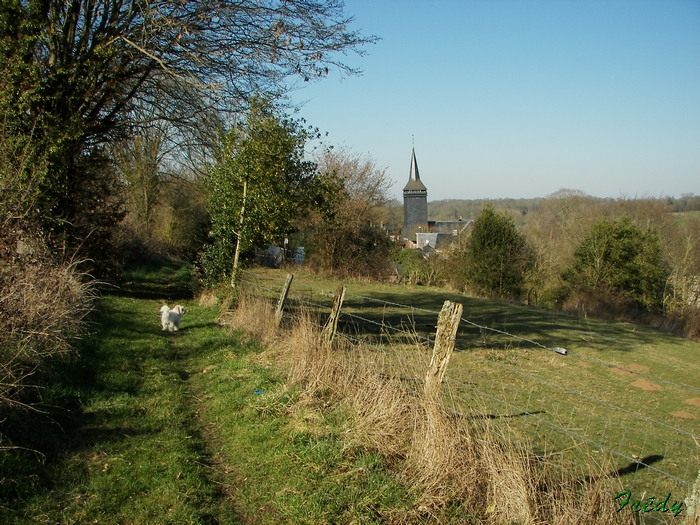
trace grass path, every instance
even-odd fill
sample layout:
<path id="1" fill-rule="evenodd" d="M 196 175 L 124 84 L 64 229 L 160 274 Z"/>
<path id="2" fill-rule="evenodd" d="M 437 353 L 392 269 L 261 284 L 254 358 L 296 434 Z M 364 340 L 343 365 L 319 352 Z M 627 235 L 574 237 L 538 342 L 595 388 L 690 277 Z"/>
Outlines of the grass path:
<path id="1" fill-rule="evenodd" d="M 407 490 L 396 482 L 380 456 L 343 447 L 344 415 L 333 408 L 310 421 L 294 407 L 297 394 L 285 386 L 284 377 L 253 342 L 243 342 L 216 323 L 217 308 L 200 306 L 190 299 L 178 300 L 187 308 L 180 333 L 166 334 L 159 327 L 160 294 L 173 296 L 183 289 L 188 275 L 176 266 L 163 269 L 162 274 L 136 273 L 121 294 L 103 298 L 92 336 L 82 342 L 78 360 L 57 366 L 55 378 L 40 393 L 47 413 L 28 413 L 6 425 L 11 439 L 25 449 L 0 452 L 0 523 L 198 524 L 271 523 L 378 522 L 388 513 L 411 504 Z M 129 286 L 146 294 L 129 295 Z"/>

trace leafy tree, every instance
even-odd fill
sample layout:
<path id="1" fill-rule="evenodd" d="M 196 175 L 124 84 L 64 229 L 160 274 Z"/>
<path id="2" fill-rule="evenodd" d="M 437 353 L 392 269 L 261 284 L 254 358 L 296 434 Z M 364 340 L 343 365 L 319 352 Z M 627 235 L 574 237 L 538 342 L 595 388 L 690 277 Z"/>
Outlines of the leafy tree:
<path id="1" fill-rule="evenodd" d="M 478 293 L 493 297 L 503 298 L 508 297 L 518 297 L 522 291 L 527 260 L 524 239 L 518 230 L 512 217 L 495 211 L 492 205 L 486 204 L 475 220 L 471 235 L 466 244 L 466 274 L 469 285 Z"/>
<path id="2" fill-rule="evenodd" d="M 116 185 L 117 178 L 102 185 L 89 182 L 107 174 L 102 162 L 106 145 L 149 123 L 138 120 L 142 109 L 148 108 L 156 119 L 165 119 L 176 125 L 180 134 L 194 137 L 201 145 L 218 114 L 235 112 L 246 105 L 255 92 L 279 94 L 292 87 L 295 79 L 311 80 L 325 77 L 334 66 L 347 75 L 358 72 L 337 59 L 340 53 L 355 51 L 362 55 L 361 46 L 374 40 L 349 29 L 351 19 L 346 17 L 340 0 L 232 0 L 185 2 L 161 2 L 126 0 L 0 0 L 0 119 L 4 137 L 18 137 L 32 146 L 13 159 L 12 173 L 21 170 L 22 184 L 14 186 L 13 202 L 25 202 L 26 183 L 32 182 L 32 199 L 26 199 L 27 207 L 20 215 L 44 230 L 56 249 L 67 245 L 75 247 L 84 240 L 88 223 L 95 218 L 83 204 L 114 201 L 114 194 L 91 195 L 77 201 L 74 189 L 105 191 Z M 106 205 L 100 213 L 104 224 L 117 224 L 121 211 L 109 216 L 113 208 Z M 101 165 L 96 169 L 89 164 L 92 158 Z M 2 179 L 3 190 L 10 186 Z M 11 144 L 5 150 L 16 151 Z"/>
<path id="3" fill-rule="evenodd" d="M 304 147 L 311 134 L 297 122 L 284 117 L 271 103 L 262 98 L 253 101 L 245 120 L 233 127 L 224 134 L 215 165 L 207 181 L 210 191 L 208 208 L 212 224 L 210 236 L 212 241 L 205 254 L 205 267 L 210 281 L 216 281 L 227 275 L 231 277 L 231 285 L 235 285 L 240 254 L 250 249 L 261 248 L 292 231 L 292 221 L 311 205 L 314 196 L 316 167 L 315 163 L 304 160 Z"/>
<path id="4" fill-rule="evenodd" d="M 603 303 L 612 303 L 616 298 L 648 310 L 659 310 L 663 303 L 663 294 L 666 274 L 663 266 L 659 236 L 655 230 L 643 230 L 634 224 L 629 217 L 624 217 L 620 220 L 614 221 L 604 218 L 597 221 L 576 251 L 573 266 L 565 273 L 564 278 L 578 290 Z"/>

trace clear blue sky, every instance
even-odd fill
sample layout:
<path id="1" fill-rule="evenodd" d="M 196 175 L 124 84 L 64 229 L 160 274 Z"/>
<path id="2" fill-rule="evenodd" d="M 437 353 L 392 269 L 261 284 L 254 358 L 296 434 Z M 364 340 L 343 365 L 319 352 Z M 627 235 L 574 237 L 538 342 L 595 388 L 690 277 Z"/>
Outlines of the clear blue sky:
<path id="1" fill-rule="evenodd" d="M 326 142 L 370 154 L 395 182 L 393 193 L 398 198 L 408 179 L 413 134 L 416 157 L 429 200 L 543 197 L 562 188 L 578 189 L 598 197 L 679 196 L 684 193 L 700 194 L 700 0 L 551 0 L 346 0 L 346 10 L 364 34 L 382 37 L 381 42 L 367 47 L 368 57 L 347 56 L 347 63 L 363 67 L 363 76 L 342 78 L 335 70 L 326 79 L 293 93 L 294 102 L 304 102 L 300 115 L 329 135 Z"/>

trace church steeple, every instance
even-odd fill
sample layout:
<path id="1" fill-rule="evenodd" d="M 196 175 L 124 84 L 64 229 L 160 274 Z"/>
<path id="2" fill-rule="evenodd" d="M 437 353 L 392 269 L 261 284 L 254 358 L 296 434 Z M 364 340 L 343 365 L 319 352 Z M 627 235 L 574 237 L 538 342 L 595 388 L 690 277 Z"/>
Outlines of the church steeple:
<path id="1" fill-rule="evenodd" d="M 410 169 L 409 180 L 403 191 L 404 191 L 404 196 L 408 190 L 410 192 L 418 191 L 422 191 L 426 192 L 427 197 L 427 189 L 421 181 L 420 179 L 419 172 L 415 155 L 415 151 L 416 150 L 412 149 L 411 164 Z"/>
<path id="2" fill-rule="evenodd" d="M 404 228 L 403 235 L 408 238 L 412 238 L 417 230 L 427 231 L 428 226 L 427 207 L 427 189 L 420 179 L 414 148 L 412 148 L 411 165 L 410 167 L 409 180 L 403 190 L 404 208 Z"/>

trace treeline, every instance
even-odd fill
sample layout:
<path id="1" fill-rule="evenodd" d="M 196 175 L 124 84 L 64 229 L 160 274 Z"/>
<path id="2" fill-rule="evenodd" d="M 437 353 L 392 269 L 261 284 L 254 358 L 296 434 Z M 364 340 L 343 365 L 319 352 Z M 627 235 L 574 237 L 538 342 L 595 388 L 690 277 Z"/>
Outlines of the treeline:
<path id="1" fill-rule="evenodd" d="M 536 306 L 646 322 L 695 337 L 700 336 L 700 217 L 694 210 L 682 212 L 676 210 L 693 208 L 698 198 L 686 195 L 680 203 L 674 199 L 596 199 L 574 190 L 563 190 L 539 200 L 537 208 L 523 216 L 519 206 L 496 208 L 504 201 L 487 202 L 474 217 L 474 222 L 453 245 L 426 258 L 413 251 L 405 251 L 396 256 L 409 280 L 449 286 L 476 295 L 522 301 Z"/>
<path id="2" fill-rule="evenodd" d="M 3 441 L 2 426 L 11 424 L 11 415 L 40 401 L 37 383 L 50 377 L 51 361 L 71 353 L 71 339 L 83 333 L 97 283 L 118 284 L 123 267 L 155 257 L 174 256 L 202 262 L 205 246 L 231 242 L 231 238 L 247 239 L 254 223 L 265 232 L 247 246 L 268 240 L 285 226 L 283 219 L 271 224 L 276 200 L 250 179 L 251 197 L 246 203 L 249 220 L 217 239 L 217 204 L 211 198 L 216 168 L 229 169 L 225 156 L 252 158 L 245 146 L 253 100 L 264 99 L 277 109 L 268 112 L 287 134 L 276 141 L 269 138 L 249 144 L 261 147 L 259 168 L 268 170 L 267 176 L 296 184 L 294 162 L 299 145 L 296 125 L 286 126 L 285 95 L 296 83 L 323 79 L 332 69 L 351 76 L 359 71 L 338 60 L 346 53 L 364 54 L 363 46 L 376 40 L 354 30 L 341 2 L 333 0 L 247 0 L 208 2 L 153 2 L 72 0 L 7 0 L 0 9 L 0 451 L 14 445 Z M 324 203 L 311 199 L 295 218 Z M 273 125 L 258 129 L 264 134 L 278 129 Z M 315 180 L 317 172 L 308 165 L 309 178 Z M 288 195 L 304 193 L 298 187 Z"/>
<path id="3" fill-rule="evenodd" d="M 490 203 L 495 209 L 512 211 L 516 220 L 526 222 L 525 216 L 538 210 L 546 198 L 516 199 L 509 199 L 451 199 L 432 201 L 428 202 L 428 215 L 430 220 L 443 221 L 455 221 L 461 218 L 466 220 L 476 218 L 485 204 Z M 651 197 L 626 199 L 623 200 L 658 201 L 666 205 L 668 211 L 678 213 L 696 211 L 700 211 L 700 195 L 690 193 L 682 195 L 678 198 L 668 197 L 655 198 Z M 586 196 L 590 203 L 601 206 L 614 206 L 618 199 Z M 524 219 L 518 219 L 519 214 Z"/>

